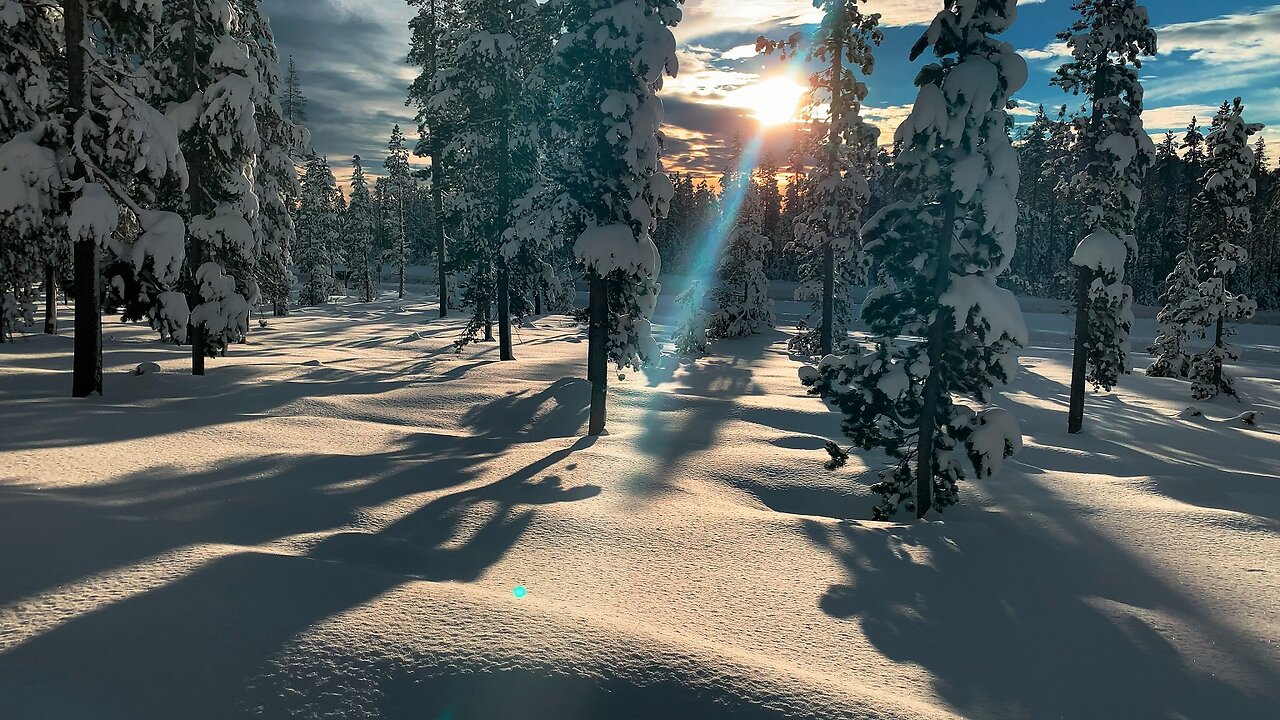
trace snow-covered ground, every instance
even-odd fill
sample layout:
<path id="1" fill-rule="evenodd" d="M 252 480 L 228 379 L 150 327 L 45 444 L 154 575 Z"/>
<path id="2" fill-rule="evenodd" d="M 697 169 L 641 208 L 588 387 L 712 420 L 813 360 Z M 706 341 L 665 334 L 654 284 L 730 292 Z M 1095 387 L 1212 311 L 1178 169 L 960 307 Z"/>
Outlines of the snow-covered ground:
<path id="1" fill-rule="evenodd" d="M 1090 396 L 1085 435 L 1065 434 L 1070 319 L 1060 314 L 1029 315 L 1033 338 L 1004 402 L 1022 419 L 1027 447 L 994 479 L 964 486 L 962 503 L 939 521 L 896 525 L 865 521 L 873 504 L 863 466 L 828 474 L 819 447 L 838 432 L 838 418 L 800 388 L 784 331 L 715 345 L 715 355 L 687 365 L 673 362 L 611 385 L 610 435 L 586 440 L 585 339 L 563 317 L 540 318 L 518 332 L 517 363 L 498 363 L 495 345 L 451 351 L 460 320 L 436 321 L 433 303 L 416 294 L 409 301 L 335 305 L 272 321 L 199 378 L 188 376 L 185 349 L 161 346 L 141 329 L 107 323 L 105 398 L 69 400 L 70 332 L 0 346 L 0 716 L 8 720 L 156 720 L 241 717 L 420 718 L 1117 718 L 1269 718 L 1280 706 L 1280 431 L 1280 337 L 1275 326 L 1242 327 L 1243 360 L 1233 367 L 1247 400 L 1201 405 L 1209 419 L 1176 417 L 1189 402 L 1187 384 L 1133 375 L 1114 394 Z M 1221 420 L 1254 408 L 1269 413 L 1257 427 Z M 1154 328 L 1140 320 L 1135 347 L 1144 347 Z M 157 362 L 160 373 L 129 375 L 140 362 Z"/>

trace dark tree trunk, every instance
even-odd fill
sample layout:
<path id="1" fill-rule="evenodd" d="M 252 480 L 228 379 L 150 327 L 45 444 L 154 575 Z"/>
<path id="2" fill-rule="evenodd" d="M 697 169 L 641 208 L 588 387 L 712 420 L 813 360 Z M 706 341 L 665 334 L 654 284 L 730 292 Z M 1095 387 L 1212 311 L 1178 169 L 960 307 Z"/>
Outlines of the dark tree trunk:
<path id="1" fill-rule="evenodd" d="M 406 231 L 404 199 L 403 195 L 405 191 L 402 185 L 398 185 L 398 223 L 399 227 L 398 240 L 398 298 L 403 299 L 405 295 L 406 253 Z"/>
<path id="2" fill-rule="evenodd" d="M 498 284 L 497 292 L 500 358 L 504 361 L 510 361 L 515 359 L 513 352 L 510 313 L 510 281 L 508 260 L 504 257 L 499 259 Z M 510 200 L 509 179 L 509 127 L 507 122 L 502 122 L 499 139 L 497 191 L 498 197 L 497 209 L 498 229 L 504 226 Z"/>
<path id="3" fill-rule="evenodd" d="M 590 280 L 589 303 L 590 316 L 588 334 L 589 347 L 588 352 L 588 377 L 591 383 L 591 395 L 589 429 L 589 435 L 598 436 L 604 432 L 606 423 L 607 373 L 608 284 L 607 279 L 593 272 Z"/>
<path id="4" fill-rule="evenodd" d="M 1085 349 L 1089 331 L 1088 308 L 1088 295 L 1092 280 L 1092 269 L 1082 266 L 1077 268 L 1077 284 L 1075 301 L 1076 311 L 1075 333 L 1068 422 L 1070 435 L 1080 433 L 1082 429 L 1086 387 L 1086 377 L 1087 363 Z"/>
<path id="5" fill-rule="evenodd" d="M 916 518 L 923 518 L 933 504 L 933 491 L 935 468 L 934 446 L 937 429 L 937 415 L 939 403 L 944 390 L 941 373 L 942 344 L 946 323 L 953 322 L 940 308 L 928 330 L 926 353 L 929 361 L 930 370 L 923 389 L 922 406 L 918 432 L 916 479 Z M 948 195 L 944 200 L 945 204 L 944 219 L 940 233 L 938 251 L 938 266 L 935 270 L 933 296 L 935 302 L 945 292 L 951 271 L 950 252 L 952 246 L 957 209 L 955 195 Z"/>
<path id="6" fill-rule="evenodd" d="M 438 149 L 433 151 L 431 168 L 432 178 L 432 200 L 434 221 L 433 228 L 436 243 L 438 272 L 439 302 L 439 318 L 445 318 L 448 314 L 448 295 L 446 265 L 446 243 L 444 229 L 444 217 L 442 191 L 443 179 L 443 169 L 441 165 L 440 153 Z"/>
<path id="7" fill-rule="evenodd" d="M 509 274 L 506 261 L 503 260 L 499 271 L 497 296 L 500 355 L 501 361 L 508 361 L 515 360 L 512 344 L 512 336 L 510 316 L 510 295 Z"/>
<path id="8" fill-rule="evenodd" d="M 1215 358 L 1212 375 L 1212 380 L 1215 391 L 1221 391 L 1226 389 L 1223 380 L 1223 365 L 1224 357 L 1220 356 Z M 1219 313 L 1215 326 L 1215 348 L 1222 354 L 1224 347 L 1224 317 Z M 1236 393 L 1232 392 L 1230 394 L 1234 395 Z"/>
<path id="9" fill-rule="evenodd" d="M 56 300 L 56 277 L 52 263 L 47 263 L 45 277 L 45 320 L 44 333 L 52 335 L 56 335 L 58 331 Z"/>
<path id="10" fill-rule="evenodd" d="M 186 49 L 187 53 L 186 88 L 189 97 L 195 97 L 201 90 L 199 79 L 200 69 L 196 51 L 195 22 L 197 11 L 193 0 L 187 0 Z M 206 211 L 205 195 L 201 188 L 203 159 L 199 153 L 190 153 L 188 159 L 189 180 L 187 189 L 189 213 L 188 222 Z M 203 325 L 190 326 L 188 331 L 192 349 L 192 376 L 203 376 L 205 372 L 207 349 L 207 328 Z M 198 295 L 199 282 L 196 275 L 204 260 L 204 244 L 196 237 L 189 235 L 188 259 L 193 287 L 197 289 L 194 294 Z"/>
<path id="11" fill-rule="evenodd" d="M 74 241 L 75 323 L 74 334 L 73 397 L 84 397 L 102 393 L 102 337 L 99 286 L 98 250 L 95 239 L 79 238 Z M 83 113 L 86 96 L 86 55 L 83 43 L 86 37 L 86 20 L 84 0 L 65 0 L 63 5 L 68 83 L 68 106 L 66 110 L 69 125 L 73 126 Z M 85 168 L 77 161 L 72 177 L 76 180 L 86 180 Z M 74 197 L 69 195 L 66 199 L 70 202 Z"/>
<path id="12" fill-rule="evenodd" d="M 533 291 L 534 309 L 534 313 L 537 317 L 542 315 L 542 294 L 539 287 L 535 287 Z"/>
<path id="13" fill-rule="evenodd" d="M 838 129 L 843 112 L 842 85 L 844 47 L 838 42 L 836 50 L 832 54 L 832 81 L 831 119 L 828 143 L 827 174 L 830 179 L 838 172 L 840 140 Z M 823 250 L 823 312 L 820 333 L 820 353 L 825 356 L 832 353 L 834 348 L 834 316 L 835 262 L 834 249 L 829 238 Z M 845 20 L 842 9 L 833 37 L 843 38 L 842 30 Z M 833 208 L 833 212 L 840 213 L 839 208 Z"/>

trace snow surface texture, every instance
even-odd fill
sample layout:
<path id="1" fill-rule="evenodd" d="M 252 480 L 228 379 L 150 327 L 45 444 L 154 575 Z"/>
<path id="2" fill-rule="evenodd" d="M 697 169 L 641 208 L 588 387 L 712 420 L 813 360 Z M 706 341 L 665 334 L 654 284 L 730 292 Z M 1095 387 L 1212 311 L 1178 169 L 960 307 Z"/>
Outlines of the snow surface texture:
<path id="1" fill-rule="evenodd" d="M 0 713 L 6 720 L 309 717 L 434 719 L 719 718 L 1264 718 L 1280 706 L 1280 476 L 1280 436 L 1268 421 L 1280 416 L 1280 327 L 1243 325 L 1235 373 L 1247 402 L 1202 403 L 1203 418 L 1178 419 L 1188 391 L 1185 382 L 1136 375 L 1118 392 L 1090 402 L 1090 435 L 1065 434 L 1071 318 L 1033 313 L 1022 368 L 1000 402 L 1021 419 L 1025 448 L 993 479 L 967 483 L 943 522 L 896 524 L 837 520 L 869 516 L 875 502 L 856 458 L 838 475 L 821 469 L 823 440 L 838 433 L 839 417 L 803 392 L 782 331 L 717 343 L 714 357 L 660 367 L 611 386 L 610 435 L 583 440 L 588 401 L 584 339 L 563 317 L 548 317 L 520 330 L 519 363 L 496 363 L 496 345 L 457 355 L 450 346 L 462 320 L 434 321 L 434 307 L 412 292 L 403 304 L 341 304 L 277 319 L 212 364 L 205 379 L 189 376 L 187 350 L 158 344 L 143 328 L 105 323 L 106 397 L 68 400 L 71 337 L 34 335 L 0 349 L 0 630 Z M 666 338 L 674 315 L 668 298 L 658 308 L 657 336 Z M 1268 411 L 1258 425 L 1217 421 L 1255 408 Z M 779 302 L 787 327 L 808 307 Z M 1155 324 L 1141 320 L 1135 335 L 1149 340 Z M 164 371 L 130 377 L 146 361 Z"/>

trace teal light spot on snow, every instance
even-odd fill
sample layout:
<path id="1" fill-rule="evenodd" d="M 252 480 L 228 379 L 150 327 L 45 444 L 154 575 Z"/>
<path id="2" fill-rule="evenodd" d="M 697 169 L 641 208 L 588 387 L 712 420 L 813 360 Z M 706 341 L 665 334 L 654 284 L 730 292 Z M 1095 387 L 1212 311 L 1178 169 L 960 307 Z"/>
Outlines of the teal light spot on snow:
<path id="1" fill-rule="evenodd" d="M 513 590 L 513 594 L 515 598 L 520 599 L 524 598 L 527 594 L 527 588 L 523 585 L 517 585 Z"/>

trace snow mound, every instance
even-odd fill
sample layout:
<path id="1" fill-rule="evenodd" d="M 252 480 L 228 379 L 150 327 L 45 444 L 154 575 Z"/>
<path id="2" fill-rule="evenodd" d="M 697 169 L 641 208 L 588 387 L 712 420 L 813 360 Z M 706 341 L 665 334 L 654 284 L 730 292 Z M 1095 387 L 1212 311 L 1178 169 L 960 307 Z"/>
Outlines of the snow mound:
<path id="1" fill-rule="evenodd" d="M 141 362 L 135 368 L 133 374 L 139 376 L 160 373 L 162 370 L 161 366 L 157 363 L 153 362 Z"/>

